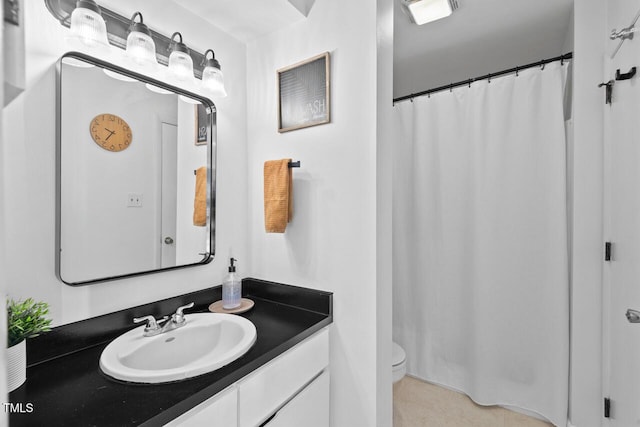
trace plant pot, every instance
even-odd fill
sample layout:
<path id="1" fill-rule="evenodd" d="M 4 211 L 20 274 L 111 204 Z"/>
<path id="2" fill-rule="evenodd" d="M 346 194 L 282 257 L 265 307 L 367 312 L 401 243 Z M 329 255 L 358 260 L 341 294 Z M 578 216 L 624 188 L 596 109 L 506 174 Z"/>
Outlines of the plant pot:
<path id="1" fill-rule="evenodd" d="M 26 341 L 24 340 L 7 349 L 7 383 L 8 391 L 10 392 L 16 389 L 24 383 L 26 379 Z"/>

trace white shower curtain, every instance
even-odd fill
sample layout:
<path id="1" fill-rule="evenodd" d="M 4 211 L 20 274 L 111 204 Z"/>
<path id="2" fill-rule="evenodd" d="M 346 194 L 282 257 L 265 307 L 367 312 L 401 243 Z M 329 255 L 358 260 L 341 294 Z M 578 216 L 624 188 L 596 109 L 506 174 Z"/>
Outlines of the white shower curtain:
<path id="1" fill-rule="evenodd" d="M 477 404 L 514 406 L 542 415 L 559 427 L 567 424 L 569 357 L 569 308 L 565 134 L 563 112 L 563 95 L 566 66 L 553 62 L 545 67 L 526 70 L 513 75 L 486 81 L 397 104 L 394 108 L 397 131 L 394 165 L 393 218 L 394 339 L 406 349 L 408 374 L 467 393 Z"/>

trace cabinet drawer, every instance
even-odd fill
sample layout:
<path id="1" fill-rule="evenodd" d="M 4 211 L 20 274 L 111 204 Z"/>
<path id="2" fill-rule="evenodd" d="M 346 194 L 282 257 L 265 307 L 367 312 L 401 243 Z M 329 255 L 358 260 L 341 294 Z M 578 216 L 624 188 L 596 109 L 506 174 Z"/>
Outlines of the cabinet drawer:
<path id="1" fill-rule="evenodd" d="M 165 427 L 237 427 L 237 389 L 234 384 L 228 388 L 215 395 L 182 415 L 166 424 Z"/>
<path id="2" fill-rule="evenodd" d="M 279 356 L 238 383 L 239 427 L 255 427 L 262 423 L 308 383 L 329 364 L 329 347 L 328 330 L 325 329 Z"/>
<path id="3" fill-rule="evenodd" d="M 325 371 L 283 407 L 264 427 L 328 427 L 330 422 L 329 404 L 330 392 L 329 372 Z"/>

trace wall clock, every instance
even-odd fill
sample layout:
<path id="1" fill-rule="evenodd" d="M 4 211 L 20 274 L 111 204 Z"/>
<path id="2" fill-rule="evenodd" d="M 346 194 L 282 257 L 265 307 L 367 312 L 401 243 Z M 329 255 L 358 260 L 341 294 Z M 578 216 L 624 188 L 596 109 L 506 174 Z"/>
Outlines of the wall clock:
<path id="1" fill-rule="evenodd" d="M 116 115 L 108 113 L 104 113 L 93 118 L 90 124 L 90 134 L 97 145 L 104 149 L 109 151 L 118 152 L 128 148 L 132 140 L 132 131 L 127 122 L 123 119 Z"/>

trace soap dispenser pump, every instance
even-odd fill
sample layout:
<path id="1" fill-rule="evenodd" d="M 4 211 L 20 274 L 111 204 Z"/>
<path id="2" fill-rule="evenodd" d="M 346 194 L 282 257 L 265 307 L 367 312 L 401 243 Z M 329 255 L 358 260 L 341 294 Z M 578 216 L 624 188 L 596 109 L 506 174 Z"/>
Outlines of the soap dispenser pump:
<path id="1" fill-rule="evenodd" d="M 236 308 L 241 305 L 241 283 L 236 274 L 236 267 L 233 263 L 238 261 L 234 258 L 230 258 L 230 264 L 228 270 L 228 274 L 223 283 L 222 288 L 222 298 L 223 308 L 228 310 Z"/>

